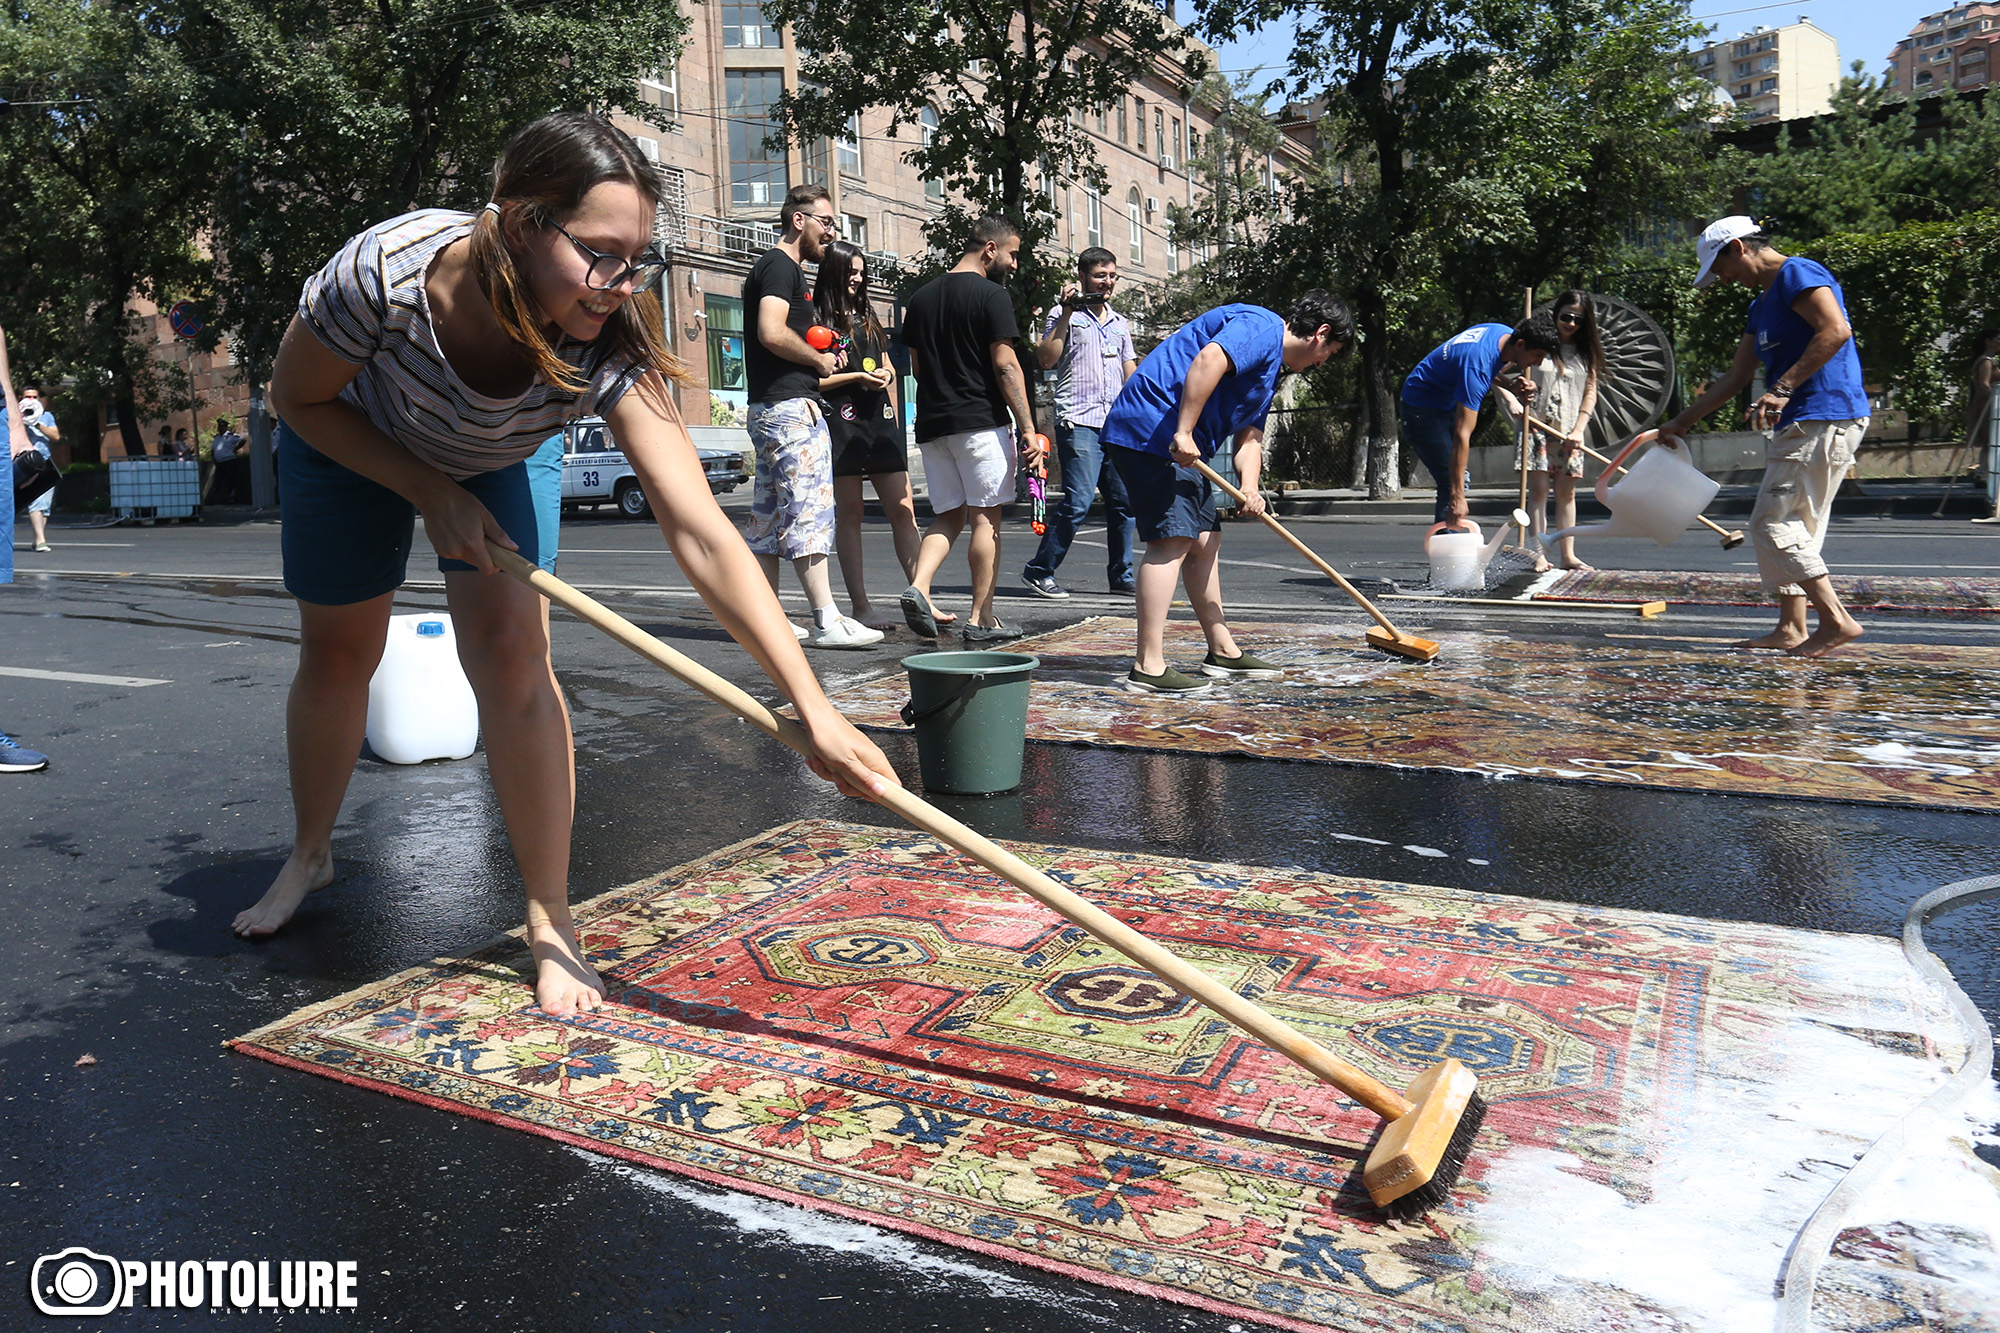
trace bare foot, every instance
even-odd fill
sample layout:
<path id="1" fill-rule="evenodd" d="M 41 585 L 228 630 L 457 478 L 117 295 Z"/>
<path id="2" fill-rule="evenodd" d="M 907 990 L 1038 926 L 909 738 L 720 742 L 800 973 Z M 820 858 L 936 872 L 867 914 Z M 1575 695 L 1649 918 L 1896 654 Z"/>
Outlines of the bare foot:
<path id="1" fill-rule="evenodd" d="M 1560 567 L 1567 572 L 1595 572 L 1595 567 L 1580 560 L 1573 560 L 1565 563 Z"/>
<path id="2" fill-rule="evenodd" d="M 1804 657 L 1821 657 L 1862 636 L 1866 631 L 1859 622 L 1849 619 L 1843 622 L 1822 623 L 1812 635 L 1788 651 L 1792 655 Z"/>
<path id="3" fill-rule="evenodd" d="M 232 924 L 233 931 L 244 938 L 260 938 L 273 934 L 289 920 L 307 895 L 324 887 L 334 879 L 334 864 L 329 854 L 306 854 L 295 848 L 269 888 L 256 904 L 238 914 Z"/>
<path id="4" fill-rule="evenodd" d="M 1543 573 L 1549 571 L 1555 567 L 1544 557 L 1538 554 L 1531 572 L 1538 573 Z"/>
<path id="5" fill-rule="evenodd" d="M 905 623 L 900 613 L 893 614 L 870 608 L 856 610 L 853 618 L 868 627 L 886 632 L 905 628 Z"/>
<path id="6" fill-rule="evenodd" d="M 951 613 L 933 608 L 933 619 L 941 626 L 955 623 L 959 618 L 956 613 Z"/>
<path id="7" fill-rule="evenodd" d="M 565 1017 L 598 1010 L 605 1002 L 605 987 L 600 977 L 583 960 L 573 927 L 565 912 L 560 922 L 550 921 L 528 927 L 530 948 L 537 965 L 536 998 L 539 1007 L 554 1016 Z"/>
<path id="8" fill-rule="evenodd" d="M 1765 635 L 1737 642 L 1733 646 L 1740 649 L 1753 650 L 1768 650 L 1789 652 L 1806 641 L 1806 636 L 1781 628 Z"/>

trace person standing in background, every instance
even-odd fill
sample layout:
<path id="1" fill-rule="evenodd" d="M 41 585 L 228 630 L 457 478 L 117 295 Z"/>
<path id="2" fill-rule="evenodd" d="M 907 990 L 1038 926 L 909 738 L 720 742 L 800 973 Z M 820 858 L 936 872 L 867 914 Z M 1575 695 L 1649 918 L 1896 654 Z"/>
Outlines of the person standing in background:
<path id="1" fill-rule="evenodd" d="M 898 376 L 887 355 L 887 338 L 868 301 L 869 274 L 866 253 L 851 243 L 839 240 L 829 244 L 818 270 L 814 304 L 818 321 L 847 341 L 846 366 L 818 383 L 829 408 L 827 419 L 833 450 L 832 472 L 836 513 L 835 547 L 855 619 L 872 629 L 885 630 L 901 626 L 901 616 L 875 610 L 866 590 L 862 541 L 865 482 L 873 485 L 891 526 L 896 554 L 906 583 L 913 577 L 921 540 L 912 499 L 903 421 L 892 390 Z"/>
<path id="2" fill-rule="evenodd" d="M 963 636 L 968 643 L 997 643 L 1021 637 L 1021 631 L 1002 622 L 992 609 L 1000 549 L 999 522 L 1003 505 L 1013 498 L 1018 457 L 1041 458 L 1024 373 L 1012 341 L 1019 334 L 1012 303 L 1002 284 L 1018 269 L 1019 227 L 1004 218 L 988 215 L 973 223 L 959 264 L 909 297 L 898 339 L 908 348 L 918 385 L 916 429 L 935 517 L 922 540 L 916 571 L 900 600 L 905 622 L 920 637 L 938 638 L 940 620 L 930 600 L 931 584 L 958 535 L 969 523 L 972 529 L 968 547 L 972 601 Z"/>
<path id="3" fill-rule="evenodd" d="M 2000 353 L 2000 330 L 1981 329 L 1975 339 L 1978 350 L 1972 366 L 1968 429 L 1966 444 L 1975 473 L 1985 475 L 1985 454 L 1991 442 L 1991 401 L 1995 378 L 1995 356 Z M 1993 515 L 1971 519 L 1974 524 L 2000 524 L 2000 503 L 1996 503 Z"/>
<path id="4" fill-rule="evenodd" d="M 1056 308 L 1049 312 L 1037 353 L 1040 367 L 1059 371 L 1055 397 L 1057 446 L 1064 500 L 1049 516 L 1047 530 L 1020 578 L 1038 596 L 1059 600 L 1070 596 L 1054 577 L 1089 510 L 1093 495 L 1102 493 L 1105 508 L 1108 589 L 1114 593 L 1133 593 L 1134 519 L 1121 477 L 1104 453 L 1099 434 L 1113 401 L 1138 364 L 1129 325 L 1109 304 L 1118 280 L 1115 255 L 1100 247 L 1087 248 L 1077 257 L 1078 282 L 1064 285 Z"/>
<path id="5" fill-rule="evenodd" d="M 834 546 L 835 522 L 831 437 L 820 397 L 820 383 L 841 369 L 834 352 L 815 349 L 805 339 L 816 317 L 801 263 L 821 261 L 836 224 L 828 192 L 822 185 L 799 185 L 789 191 L 784 202 L 779 242 L 753 264 L 742 289 L 748 427 L 756 459 L 752 515 L 745 537 L 777 592 L 781 559 L 790 560 L 808 599 L 813 623 L 811 631 L 794 630 L 811 648 L 861 649 L 882 641 L 882 633 L 838 612 L 825 563 Z"/>
<path id="6" fill-rule="evenodd" d="M 211 504 L 234 504 L 248 502 L 248 458 L 244 451 L 245 441 L 234 431 L 231 418 L 224 416 L 218 418 L 211 448 L 214 471 L 207 502 Z"/>
<path id="7" fill-rule="evenodd" d="M 1529 510 L 1538 539 L 1547 529 L 1547 507 L 1553 483 L 1558 531 L 1576 526 L 1576 485 L 1583 475 L 1583 445 L 1596 404 L 1605 362 L 1593 304 L 1585 291 L 1569 290 L 1556 297 L 1551 313 L 1562 341 L 1554 353 L 1525 372 L 1536 390 L 1534 416 L 1564 432 L 1558 436 L 1531 424 L 1527 433 L 1529 449 L 1525 463 L 1518 451 L 1523 404 L 1501 384 L 1494 391 L 1514 424 L 1517 442 L 1516 469 L 1529 471 Z M 1558 544 L 1558 560 L 1563 570 L 1579 571 L 1593 568 L 1575 555 L 1574 537 L 1563 537 Z M 1550 568 L 1537 547 L 1536 572 Z"/>
<path id="8" fill-rule="evenodd" d="M 19 417 L 31 446 L 34 450 L 52 461 L 52 446 L 60 441 L 60 431 L 55 417 L 42 403 L 38 384 L 29 383 L 25 387 L 18 403 Z M 48 517 L 52 509 L 54 493 L 53 489 L 42 493 L 29 503 L 27 513 L 31 529 L 33 551 L 46 554 L 52 549 L 46 538 Z M 10 423 L 14 418 L 14 410 L 11 406 L 6 417 Z"/>

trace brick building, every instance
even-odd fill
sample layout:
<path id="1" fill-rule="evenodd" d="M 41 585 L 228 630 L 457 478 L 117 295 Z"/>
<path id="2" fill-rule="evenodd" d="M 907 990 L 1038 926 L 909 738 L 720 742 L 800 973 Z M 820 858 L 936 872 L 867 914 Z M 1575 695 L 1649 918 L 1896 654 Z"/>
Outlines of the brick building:
<path id="1" fill-rule="evenodd" d="M 1964 90 L 1983 87 L 1992 79 L 1996 56 L 1992 48 L 2000 41 L 2000 3 L 1980 3 L 1937 12 L 1921 18 L 1888 56 L 1881 86 L 1890 97 L 1912 97 L 1951 89 Z"/>
<path id="2" fill-rule="evenodd" d="M 1828 110 L 1841 76 L 1837 41 L 1802 15 L 1797 23 L 1775 28 L 1759 27 L 1726 40 L 1718 40 L 1690 51 L 1687 66 L 1725 91 L 1747 118 L 1789 120 L 1821 114 Z"/>
<path id="3" fill-rule="evenodd" d="M 945 203 L 943 188 L 902 159 L 914 143 L 910 126 L 891 139 L 887 110 L 859 114 L 844 137 L 806 151 L 769 151 L 770 113 L 782 91 L 797 86 L 797 56 L 785 33 L 765 21 L 757 3 L 722 0 L 693 7 L 694 29 L 678 63 L 641 85 L 646 98 L 674 116 L 670 131 L 629 120 L 623 124 L 668 174 L 671 198 L 660 227 L 674 264 L 661 282 L 671 340 L 698 382 L 681 393 L 683 414 L 693 424 L 739 420 L 744 403 L 741 284 L 753 260 L 775 242 L 774 216 L 790 184 L 809 179 L 828 187 L 843 237 L 869 251 L 878 313 L 893 327 L 896 315 L 891 299 L 901 260 L 924 252 L 923 226 Z M 1188 166 L 1189 150 L 1213 129 L 1215 110 L 1191 99 L 1191 82 L 1179 61 L 1162 58 L 1112 107 L 1079 116 L 1108 175 L 1102 194 L 1062 181 L 1049 187 L 1061 221 L 1055 244 L 1072 252 L 1100 244 L 1117 254 L 1125 287 L 1158 282 L 1199 258 L 1169 241 L 1167 206 L 1193 202 L 1198 186 Z"/>

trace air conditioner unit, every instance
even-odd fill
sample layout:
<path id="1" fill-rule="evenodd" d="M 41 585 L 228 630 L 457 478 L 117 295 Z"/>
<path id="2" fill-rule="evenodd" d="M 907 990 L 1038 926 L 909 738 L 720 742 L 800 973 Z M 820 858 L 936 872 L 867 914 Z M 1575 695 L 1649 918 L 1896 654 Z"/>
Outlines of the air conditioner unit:
<path id="1" fill-rule="evenodd" d="M 1176 169 L 1175 157 L 1170 153 L 1161 153 L 1159 160 L 1160 169 L 1167 171 L 1171 171 Z"/>
<path id="2" fill-rule="evenodd" d="M 1159 201 L 1156 197 L 1148 196 L 1145 200 L 1145 212 L 1149 215 L 1157 214 L 1160 208 Z"/>

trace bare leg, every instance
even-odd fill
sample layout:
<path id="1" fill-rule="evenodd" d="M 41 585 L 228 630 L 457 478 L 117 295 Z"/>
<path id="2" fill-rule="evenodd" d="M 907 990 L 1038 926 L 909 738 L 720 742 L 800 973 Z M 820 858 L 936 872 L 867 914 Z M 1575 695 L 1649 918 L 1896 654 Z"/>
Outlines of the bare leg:
<path id="1" fill-rule="evenodd" d="M 921 536 L 917 523 L 908 472 L 875 474 L 870 478 L 891 525 L 896 554 L 907 578 L 913 577 L 921 543 Z"/>
<path id="2" fill-rule="evenodd" d="M 47 515 L 43 512 L 31 510 L 28 515 L 31 528 L 34 545 L 39 546 L 46 544 L 46 533 Z"/>
<path id="3" fill-rule="evenodd" d="M 528 944 L 537 967 L 536 1002 L 549 1013 L 561 1016 L 597 1009 L 603 1002 L 603 983 L 584 960 L 569 910 L 567 877 L 575 799 L 574 755 L 568 715 L 550 665 L 546 604 L 538 594 L 509 578 L 457 571 L 446 575 L 447 593 L 456 626 L 461 661 L 478 699 L 489 773 L 525 889 Z"/>
<path id="4" fill-rule="evenodd" d="M 855 620 L 872 628 L 887 630 L 902 626 L 901 615 L 891 616 L 874 610 L 866 590 L 862 536 L 865 510 L 864 479 L 859 476 L 837 476 L 833 479 L 836 505 L 835 550 Z"/>
<path id="5" fill-rule="evenodd" d="M 1547 504 L 1550 492 L 1550 473 L 1545 470 L 1535 470 L 1528 473 L 1529 493 L 1528 510 L 1533 535 L 1538 538 L 1547 532 Z M 1535 571 L 1541 572 L 1551 567 L 1544 555 L 1541 543 L 1537 540 L 1531 548 L 1535 558 Z"/>
<path id="6" fill-rule="evenodd" d="M 1176 537 L 1146 543 L 1144 555 L 1135 572 L 1136 590 L 1137 642 L 1136 669 L 1143 675 L 1157 675 L 1165 670 L 1164 629 L 1183 563 L 1195 543 L 1193 539 Z"/>
<path id="7" fill-rule="evenodd" d="M 972 583 L 972 603 L 969 623 L 976 625 L 991 625 L 997 623 L 992 604 L 996 585 L 1000 546 L 999 529 L 1000 507 L 995 507 L 970 508 L 970 533 L 967 551 Z"/>
<path id="8" fill-rule="evenodd" d="M 1822 656 L 1862 636 L 1865 628 L 1846 611 L 1827 574 L 1813 579 L 1801 581 L 1801 586 L 1818 614 L 1818 627 L 1814 633 L 1789 651 L 1794 655 L 1809 657 Z"/>
<path id="9" fill-rule="evenodd" d="M 325 886 L 335 877 L 330 838 L 365 735 L 369 684 L 384 648 L 393 592 L 356 604 L 333 607 L 300 602 L 301 632 L 300 661 L 288 694 L 286 714 L 288 762 L 295 823 L 293 847 L 286 862 L 259 902 L 236 916 L 232 927 L 241 937 L 264 937 L 284 926 L 308 893 Z"/>
<path id="10" fill-rule="evenodd" d="M 928 530 L 923 534 L 914 570 L 911 576 L 911 585 L 919 589 L 927 599 L 931 599 L 931 584 L 949 553 L 956 538 L 963 529 L 966 521 L 967 509 L 962 506 L 935 516 Z M 938 614 L 938 622 L 945 623 L 946 617 Z"/>
<path id="11" fill-rule="evenodd" d="M 1557 531 L 1573 527 L 1576 523 L 1576 478 L 1563 473 L 1554 477 L 1554 485 Z M 1564 537 L 1558 543 L 1558 561 L 1562 569 L 1587 571 L 1595 568 L 1576 557 L 1573 537 Z"/>
<path id="12" fill-rule="evenodd" d="M 1192 548 L 1183 564 L 1181 576 L 1191 605 L 1202 627 L 1208 649 L 1219 658 L 1234 658 L 1242 654 L 1227 625 L 1220 593 L 1219 556 L 1222 533 L 1211 530 L 1194 539 Z"/>
<path id="13" fill-rule="evenodd" d="M 822 553 L 795 558 L 793 565 L 808 600 L 809 606 L 816 612 L 834 606 L 827 564 L 827 556 Z"/>
<path id="14" fill-rule="evenodd" d="M 1807 641 L 1807 597 L 1793 594 L 1779 594 L 1777 598 L 1780 610 L 1779 626 L 1768 634 L 1738 642 L 1735 646 L 1746 649 L 1769 649 L 1789 652 Z"/>

